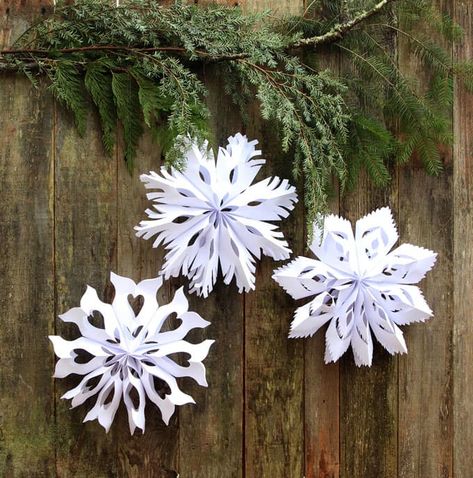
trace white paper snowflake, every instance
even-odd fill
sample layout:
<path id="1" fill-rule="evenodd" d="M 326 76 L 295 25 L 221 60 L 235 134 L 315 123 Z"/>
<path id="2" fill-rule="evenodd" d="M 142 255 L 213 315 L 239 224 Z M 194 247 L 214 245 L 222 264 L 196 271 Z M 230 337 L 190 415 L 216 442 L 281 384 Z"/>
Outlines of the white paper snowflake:
<path id="1" fill-rule="evenodd" d="M 199 385 L 206 386 L 205 368 L 202 361 L 207 355 L 213 340 L 206 340 L 198 344 L 191 344 L 183 339 L 192 328 L 204 328 L 210 324 L 196 313 L 188 311 L 188 302 L 181 287 L 170 303 L 160 307 L 155 296 L 162 283 L 162 278 L 145 280 L 137 284 L 132 280 L 112 273 L 111 280 L 115 289 L 115 296 L 111 304 L 101 302 L 94 288 L 88 287 L 81 300 L 80 307 L 73 308 L 59 317 L 62 321 L 75 323 L 82 336 L 69 342 L 58 336 L 50 336 L 56 354 L 59 358 L 55 371 L 55 378 L 63 378 L 71 374 L 84 376 L 78 386 L 65 393 L 62 398 L 72 400 L 72 408 L 79 406 L 92 396 L 97 395 L 95 404 L 85 417 L 84 422 L 96 419 L 108 432 L 122 398 L 128 413 L 130 432 L 134 433 L 136 427 L 145 430 L 145 404 L 147 398 L 160 409 L 163 421 L 167 424 L 177 405 L 195 403 L 191 396 L 182 392 L 177 384 L 176 377 L 192 377 Z M 161 331 L 163 324 L 173 313 L 181 321 L 175 330 Z M 129 296 L 143 298 L 142 308 L 136 316 L 128 300 Z M 187 366 L 177 364 L 169 355 L 177 353 L 189 355 Z M 89 319 L 97 312 L 103 317 L 103 328 L 93 325 Z M 75 351 L 85 351 L 90 359 L 85 362 Z"/>
<path id="2" fill-rule="evenodd" d="M 146 188 L 158 190 L 147 194 L 147 198 L 154 201 L 153 209 L 146 210 L 149 218 L 136 227 L 137 235 L 146 239 L 157 236 L 153 246 L 158 247 L 162 242 L 168 251 L 162 271 L 165 277 L 178 276 L 181 272 L 191 280 L 190 290 L 206 297 L 212 290 L 220 267 L 227 285 L 235 275 L 239 292 L 251 290 L 255 288 L 255 258 L 259 259 L 262 252 L 276 260 L 288 259 L 291 251 L 277 226 L 265 221 L 277 221 L 288 216 L 297 201 L 296 189 L 277 177 L 267 178 L 255 184 L 251 184 L 266 160 L 253 158 L 262 153 L 254 148 L 258 141 L 250 141 L 239 133 L 228 139 L 227 149 L 219 148 L 216 162 L 206 143 L 201 149 L 195 144 L 189 144 L 185 169 L 181 172 L 174 169 L 169 173 L 163 167 L 160 175 L 154 172 L 140 176 Z"/>
<path id="3" fill-rule="evenodd" d="M 273 278 L 295 299 L 315 296 L 311 301 L 296 310 L 289 337 L 295 338 L 311 336 L 321 327 L 330 321 L 326 334 L 325 363 L 337 361 L 351 345 L 356 365 L 371 365 L 373 350 L 371 330 L 379 342 L 391 353 L 406 353 L 407 349 L 402 333 L 398 326 L 425 320 L 431 316 L 432 312 L 425 300 L 420 289 L 412 284 L 419 282 L 434 265 L 437 255 L 429 250 L 409 244 L 403 244 L 389 253 L 398 238 L 390 208 L 381 208 L 357 221 L 355 236 L 349 221 L 333 215 L 325 218 L 323 235 L 318 228 L 314 226 L 314 239 L 310 248 L 319 260 L 299 257 L 287 265 L 275 271 Z"/>

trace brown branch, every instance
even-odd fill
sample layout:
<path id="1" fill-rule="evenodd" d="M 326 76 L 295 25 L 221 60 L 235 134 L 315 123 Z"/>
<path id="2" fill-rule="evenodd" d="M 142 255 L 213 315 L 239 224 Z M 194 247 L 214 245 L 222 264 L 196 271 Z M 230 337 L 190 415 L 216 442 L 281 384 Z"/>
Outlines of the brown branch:
<path id="1" fill-rule="evenodd" d="M 349 21 L 335 26 L 323 35 L 306 38 L 299 40 L 290 46 L 293 48 L 316 47 L 320 45 L 334 42 L 340 39 L 357 25 L 363 21 L 380 12 L 384 7 L 396 0 L 382 0 L 370 9 L 362 12 Z"/>
<path id="2" fill-rule="evenodd" d="M 57 63 L 57 60 L 49 59 L 42 60 L 38 61 L 31 58 L 20 63 L 12 63 L 0 58 L 0 73 L 16 72 L 21 71 L 27 70 L 33 73 L 42 72 L 54 68 L 54 63 Z M 75 64 L 76 68 L 83 72 L 86 64 L 82 61 L 76 61 Z M 123 72 L 127 73 L 130 71 L 124 67 L 114 67 L 110 69 L 113 72 Z"/>
<path id="3" fill-rule="evenodd" d="M 127 51 L 131 50 L 152 51 L 176 51 L 180 52 L 185 50 L 183 48 L 175 47 L 146 48 L 135 48 L 123 46 L 111 45 L 91 45 L 89 46 L 70 48 L 55 50 L 55 53 L 61 53 L 65 54 L 69 53 L 93 51 L 113 51 L 122 50 Z M 51 50 L 41 49 L 7 49 L 0 51 L 0 54 L 5 55 L 31 54 L 44 55 L 49 55 Z"/>
<path id="4" fill-rule="evenodd" d="M 162 52 L 183 56 L 189 58 L 194 54 L 205 61 L 214 62 L 238 60 L 246 59 L 249 55 L 245 53 L 214 54 L 201 50 L 195 50 L 192 52 L 182 47 L 169 46 L 138 48 L 114 45 L 91 45 L 82 47 L 66 48 L 55 50 L 55 53 L 67 55 L 73 53 L 93 51 L 121 51 L 136 54 Z M 314 48 L 322 44 L 334 42 L 340 39 L 357 25 L 367 19 L 379 12 L 390 3 L 397 0 L 381 0 L 370 9 L 362 12 L 349 21 L 337 25 L 323 35 L 316 36 L 302 39 L 288 46 L 288 49 L 311 47 Z M 0 50 L 0 55 L 5 56 L 15 56 L 28 55 L 28 61 L 31 61 L 31 55 L 36 55 L 43 56 L 47 58 L 51 52 L 45 49 L 37 49 L 33 48 L 29 49 L 8 49 Z M 0 64 L 0 71 L 14 71 L 16 67 L 10 64 Z M 30 68 L 34 68 L 34 64 L 30 64 Z"/>
<path id="5" fill-rule="evenodd" d="M 14 72 L 18 72 L 20 70 L 20 66 L 16 64 L 12 63 L 0 63 L 0 73 Z M 21 67 L 30 71 L 37 71 L 41 68 L 39 64 L 34 62 L 29 62 L 31 63 L 25 63 L 21 65 Z"/>
<path id="6" fill-rule="evenodd" d="M 67 48 L 55 50 L 55 53 L 64 54 L 92 51 L 125 51 L 131 53 L 144 53 L 162 52 L 173 53 L 185 56 L 190 56 L 191 54 L 188 50 L 182 47 L 174 47 L 170 46 L 166 47 L 158 47 L 136 48 L 124 46 L 112 45 L 90 45 L 90 46 Z M 234 60 L 244 58 L 248 56 L 247 54 L 241 53 L 220 54 L 216 55 L 200 50 L 194 50 L 195 54 L 210 61 L 215 61 Z M 8 49 L 0 51 L 0 55 L 12 55 L 31 54 L 48 56 L 50 52 L 49 50 L 41 49 Z"/>

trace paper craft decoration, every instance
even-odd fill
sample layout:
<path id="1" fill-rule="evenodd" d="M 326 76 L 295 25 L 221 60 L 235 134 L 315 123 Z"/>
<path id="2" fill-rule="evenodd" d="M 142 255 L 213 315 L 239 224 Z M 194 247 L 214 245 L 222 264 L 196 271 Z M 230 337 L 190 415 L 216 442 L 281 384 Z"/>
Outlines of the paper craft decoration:
<path id="1" fill-rule="evenodd" d="M 135 228 L 138 236 L 148 239 L 156 235 L 154 248 L 163 243 L 167 251 L 162 272 L 166 278 L 178 276 L 181 272 L 190 279 L 190 290 L 206 297 L 212 290 L 217 277 L 219 265 L 223 274 L 225 284 L 229 284 L 235 275 L 239 292 L 255 289 L 255 258 L 259 259 L 262 252 L 276 260 L 288 259 L 291 251 L 277 226 L 265 221 L 277 221 L 288 216 L 297 201 L 296 189 L 277 177 L 267 178 L 255 184 L 251 184 L 266 160 L 253 158 L 262 153 L 254 148 L 258 141 L 250 141 L 239 133 L 228 139 L 227 148 L 219 148 L 217 161 L 206 143 L 202 148 L 190 142 L 186 156 L 187 162 L 183 171 L 161 169 L 161 175 L 154 172 L 140 176 L 146 188 L 158 190 L 147 194 L 147 198 L 154 201 L 153 208 L 146 211 L 149 219 L 143 221 Z"/>
<path id="2" fill-rule="evenodd" d="M 337 361 L 351 345 L 356 365 L 371 366 L 373 352 L 372 333 L 390 354 L 407 352 L 406 344 L 399 326 L 428 319 L 433 314 L 424 298 L 420 289 L 412 284 L 419 282 L 434 265 L 437 255 L 429 250 L 409 244 L 403 244 L 389 252 L 397 240 L 398 236 L 390 209 L 386 207 L 377 210 L 357 221 L 354 235 L 349 221 L 333 215 L 325 218 L 323 233 L 314 225 L 314 238 L 310 248 L 319 260 L 302 257 L 297 258 L 287 265 L 275 271 L 273 278 L 295 299 L 315 296 L 311 301 L 296 310 L 289 337 L 295 338 L 311 336 L 326 323 L 330 322 L 326 332 L 325 363 Z"/>
<path id="3" fill-rule="evenodd" d="M 82 336 L 69 342 L 58 336 L 50 336 L 56 354 L 59 358 L 54 374 L 55 378 L 63 378 L 71 374 L 83 376 L 80 384 L 63 395 L 62 399 L 72 399 L 72 408 L 77 407 L 93 396 L 98 395 L 95 404 L 85 417 L 84 422 L 97 419 L 108 433 L 122 398 L 127 410 L 130 432 L 134 433 L 136 426 L 145 432 L 145 404 L 147 398 L 160 409 L 163 421 L 167 424 L 177 405 L 195 403 L 191 396 L 181 391 L 175 377 L 192 377 L 199 385 L 207 386 L 204 366 L 201 361 L 207 356 L 213 340 L 206 340 L 194 345 L 183 339 L 192 328 L 204 328 L 210 324 L 196 313 L 188 311 L 188 303 L 182 288 L 178 289 L 170 303 L 160 307 L 155 296 L 162 283 L 162 278 L 146 280 L 136 284 L 133 280 L 111 273 L 111 281 L 115 289 L 115 296 L 111 304 L 101 302 L 94 288 L 88 287 L 81 300 L 80 305 L 59 316 L 62 321 L 76 324 Z M 162 326 L 173 313 L 181 321 L 175 329 L 163 331 Z M 136 316 L 128 300 L 130 296 L 143 298 L 143 305 Z M 187 355 L 189 362 L 185 365 L 178 365 L 169 354 Z M 94 313 L 103 316 L 103 327 L 94 326 L 89 319 Z M 88 361 L 77 354 L 81 350 L 87 353 Z"/>

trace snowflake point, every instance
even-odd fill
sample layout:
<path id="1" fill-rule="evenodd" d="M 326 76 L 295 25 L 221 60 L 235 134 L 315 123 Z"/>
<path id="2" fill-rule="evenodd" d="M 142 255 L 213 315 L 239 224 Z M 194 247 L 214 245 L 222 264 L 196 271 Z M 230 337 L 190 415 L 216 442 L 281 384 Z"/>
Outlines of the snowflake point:
<path id="1" fill-rule="evenodd" d="M 72 408 L 80 405 L 93 395 L 97 396 L 95 404 L 83 421 L 97 420 L 108 432 L 121 400 L 127 409 L 131 435 L 138 428 L 145 432 L 145 403 L 147 398 L 159 408 L 164 422 L 168 423 L 176 405 L 193 402 L 193 398 L 182 392 L 177 384 L 176 377 L 189 376 L 206 387 L 205 370 L 202 361 L 207 356 L 213 340 L 208 340 L 195 344 L 187 342 L 185 338 L 189 330 L 209 325 L 198 314 L 188 311 L 188 303 L 182 288 L 176 292 L 172 302 L 160 308 L 157 302 L 156 295 L 163 278 L 147 279 L 136 284 L 133 280 L 111 273 L 111 281 L 115 288 L 115 294 L 112 304 L 101 302 L 94 289 L 88 287 L 81 300 L 81 309 L 75 308 L 62 315 L 68 322 L 75 322 L 82 334 L 78 339 L 68 341 L 58 336 L 49 336 L 59 360 L 56 365 L 54 376 L 60 378 L 73 374 L 84 376 L 79 384 L 61 397 L 72 400 Z M 161 331 L 166 318 L 174 311 L 181 322 L 174 329 Z M 130 296 L 143 296 L 143 305 L 137 316 L 127 301 Z M 92 325 L 87 318 L 95 311 L 101 312 L 104 320 L 104 328 Z M 173 360 L 171 354 L 190 354 L 189 367 L 184 367 Z M 89 360 L 76 362 L 76 350 L 88 352 Z M 135 391 L 138 396 L 138 406 L 134 405 L 130 394 Z"/>
<path id="2" fill-rule="evenodd" d="M 325 363 L 338 360 L 351 345 L 356 365 L 371 366 L 373 350 L 372 335 L 391 353 L 407 353 L 407 348 L 402 333 L 398 326 L 428 319 L 433 315 L 419 288 L 415 286 L 435 264 L 437 254 L 425 248 L 404 244 L 391 251 L 398 238 L 398 234 L 390 208 L 384 206 L 356 221 L 355 234 L 349 221 L 332 214 L 324 218 L 322 231 L 317 223 L 314 224 L 314 240 L 310 247 L 317 259 L 299 257 L 274 271 L 273 277 L 284 290 L 296 299 L 311 297 L 311 301 L 296 310 L 289 334 L 291 338 L 310 336 L 329 321 L 326 335 Z"/>
<path id="3" fill-rule="evenodd" d="M 278 260 L 289 258 L 290 250 L 277 226 L 272 223 L 288 216 L 297 201 L 295 188 L 279 178 L 268 178 L 256 183 L 252 183 L 265 160 L 253 158 L 262 152 L 254 148 L 258 141 L 248 141 L 246 136 L 238 133 L 228 138 L 227 148 L 219 148 L 217 159 L 207 147 L 200 148 L 193 142 L 188 142 L 187 163 L 182 171 L 171 170 L 171 174 L 161 171 L 161 175 L 154 173 L 152 182 L 149 175 L 141 175 L 146 187 L 159 190 L 160 194 L 148 193 L 148 198 L 153 201 L 155 211 L 147 210 L 148 219 L 143 221 L 135 228 L 138 237 L 146 239 L 156 236 L 154 247 L 163 244 L 167 251 L 162 272 L 166 277 L 184 275 L 190 280 L 190 291 L 205 297 L 212 291 L 220 269 L 227 285 L 234 277 L 240 292 L 254 289 L 255 259 L 263 254 Z"/>

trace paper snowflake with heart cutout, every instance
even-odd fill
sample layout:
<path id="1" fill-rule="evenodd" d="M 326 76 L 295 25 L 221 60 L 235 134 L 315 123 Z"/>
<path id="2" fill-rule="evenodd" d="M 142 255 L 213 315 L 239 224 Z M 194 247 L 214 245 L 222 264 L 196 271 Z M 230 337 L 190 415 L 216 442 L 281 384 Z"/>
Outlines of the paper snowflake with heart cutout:
<path id="1" fill-rule="evenodd" d="M 196 313 L 188 311 L 188 303 L 182 288 L 177 290 L 172 301 L 164 306 L 158 306 L 156 295 L 162 283 L 162 278 L 146 280 L 136 284 L 133 280 L 111 273 L 111 281 L 115 289 L 115 296 L 111 304 L 101 302 L 94 288 L 88 287 L 81 300 L 80 307 L 73 308 L 59 317 L 62 321 L 76 324 L 82 337 L 69 341 L 59 336 L 50 336 L 56 354 L 59 358 L 54 374 L 55 378 L 63 378 L 71 374 L 83 376 L 79 384 L 63 395 L 62 399 L 72 399 L 72 408 L 79 406 L 88 399 L 97 395 L 94 406 L 85 417 L 84 422 L 96 419 L 108 432 L 122 398 L 127 410 L 130 432 L 134 433 L 136 427 L 145 430 L 145 406 L 147 398 L 160 409 L 163 421 L 167 424 L 177 405 L 195 403 L 191 396 L 181 391 L 175 377 L 192 377 L 199 385 L 206 386 L 205 368 L 201 361 L 207 356 L 213 340 L 206 340 L 196 345 L 183 340 L 192 328 L 204 328 L 210 324 Z M 175 329 L 162 331 L 163 324 L 173 313 L 181 321 Z M 136 297 L 141 296 L 143 300 L 142 308 L 136 316 L 129 302 L 129 296 Z M 175 353 L 189 356 L 187 365 L 178 365 L 170 355 Z M 99 312 L 103 319 L 103 327 L 95 326 L 92 315 Z M 88 360 L 81 357 L 80 351 L 85 352 Z"/>
<path id="2" fill-rule="evenodd" d="M 275 271 L 274 278 L 295 300 L 315 296 L 311 301 L 296 310 L 289 337 L 294 338 L 311 336 L 326 323 L 330 322 L 326 332 L 325 363 L 337 361 L 351 345 L 356 365 L 371 366 L 373 352 L 372 333 L 390 354 L 407 352 L 406 344 L 399 326 L 425 320 L 433 314 L 419 288 L 413 285 L 421 280 L 435 263 L 436 254 L 429 250 L 409 244 L 403 244 L 391 251 L 398 237 L 390 208 L 381 208 L 357 221 L 354 236 L 350 222 L 334 215 L 325 218 L 323 232 L 314 226 L 314 239 L 310 247 L 318 260 L 300 256 L 287 265 Z"/>
<path id="3" fill-rule="evenodd" d="M 201 149 L 194 143 L 189 143 L 185 167 L 182 171 L 161 169 L 161 175 L 154 172 L 140 176 L 146 188 L 157 190 L 146 195 L 153 203 L 153 209 L 147 209 L 148 220 L 144 220 L 136 227 L 137 235 L 146 239 L 156 236 L 153 246 L 158 247 L 162 242 L 167 250 L 162 272 L 166 278 L 178 276 L 181 272 L 191 280 L 190 290 L 206 297 L 212 291 L 220 267 L 227 285 L 235 275 L 239 292 L 251 290 L 255 287 L 255 262 L 262 253 L 276 260 L 288 259 L 291 251 L 277 226 L 266 221 L 277 221 L 288 216 L 297 201 L 295 189 L 286 181 L 274 176 L 252 184 L 265 159 L 252 159 L 262 153 L 254 148 L 258 141 L 248 141 L 245 135 L 237 134 L 229 138 L 227 148 L 219 148 L 217 161 L 206 143 Z"/>

